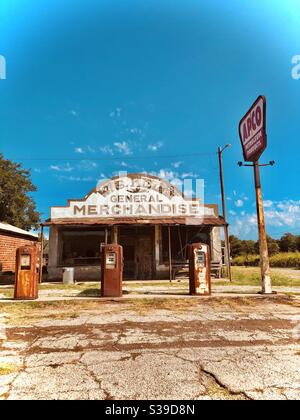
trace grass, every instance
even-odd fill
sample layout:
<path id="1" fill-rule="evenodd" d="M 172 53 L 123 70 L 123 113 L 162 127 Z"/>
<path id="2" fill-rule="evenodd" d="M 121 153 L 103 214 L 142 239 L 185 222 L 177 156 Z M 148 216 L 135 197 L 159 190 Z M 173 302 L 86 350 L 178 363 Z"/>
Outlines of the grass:
<path id="1" fill-rule="evenodd" d="M 73 290 L 83 291 L 89 289 L 95 289 L 95 285 L 97 284 L 100 289 L 100 282 L 84 282 L 80 283 L 77 283 L 73 285 L 65 285 L 61 283 L 46 283 L 39 285 L 39 290 L 46 290 L 44 291 L 56 289 L 54 290 L 60 290 L 64 291 Z"/>
<path id="2" fill-rule="evenodd" d="M 16 366 L 8 364 L 0 363 L 0 377 L 3 376 L 11 374 L 17 371 L 19 369 Z"/>
<path id="3" fill-rule="evenodd" d="M 261 279 L 260 268 L 256 267 L 232 267 L 233 275 L 233 281 L 231 285 L 244 286 L 261 286 Z M 276 269 L 271 269 L 272 281 L 273 286 L 294 287 L 300 287 L 300 276 L 297 278 L 293 278 L 290 274 L 279 271 L 276 271 Z M 227 281 L 221 281 L 216 284 L 227 286 L 231 286 Z"/>
<path id="4" fill-rule="evenodd" d="M 14 302 L 10 304 L 0 304 L 0 313 L 5 313 L 7 323 L 17 325 L 21 324 L 24 325 L 29 325 L 41 320 L 52 319 L 58 319 L 75 318 L 79 317 L 82 310 L 99 308 L 99 302 L 87 301 L 89 302 L 75 301 L 69 300 L 71 301 L 62 301 L 40 302 L 35 301 L 27 302 Z"/>
<path id="5" fill-rule="evenodd" d="M 276 268 L 295 268 L 300 269 L 300 252 L 287 252 L 285 253 L 279 253 L 270 257 L 270 266 Z M 253 255 L 247 256 L 242 255 L 235 258 L 233 263 L 237 266 L 246 266 L 246 262 L 248 266 L 259 267 L 260 255 Z"/>
<path id="6" fill-rule="evenodd" d="M 14 291 L 12 287 L 11 289 L 0 289 L 0 296 L 1 296 L 0 298 L 11 299 L 12 299 L 14 295 Z"/>

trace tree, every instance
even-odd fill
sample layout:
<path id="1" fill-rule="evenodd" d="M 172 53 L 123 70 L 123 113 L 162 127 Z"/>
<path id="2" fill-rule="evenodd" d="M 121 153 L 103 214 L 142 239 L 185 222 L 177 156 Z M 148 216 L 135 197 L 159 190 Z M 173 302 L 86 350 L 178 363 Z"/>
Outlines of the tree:
<path id="1" fill-rule="evenodd" d="M 25 230 L 38 227 L 40 219 L 40 215 L 36 210 L 36 205 L 30 193 L 35 192 L 36 188 L 32 183 L 30 176 L 30 171 L 23 169 L 21 164 L 15 163 L 9 160 L 5 160 L 2 154 L 0 154 L 0 221 L 8 223 Z"/>
<path id="2" fill-rule="evenodd" d="M 297 249 L 297 236 L 294 235 L 290 233 L 287 233 L 281 237 L 280 242 L 280 250 L 283 252 L 295 252 Z"/>
<path id="3" fill-rule="evenodd" d="M 230 243 L 231 253 L 232 257 L 234 258 L 242 254 L 242 242 L 240 239 L 233 235 L 232 234 L 229 238 Z"/>
<path id="4" fill-rule="evenodd" d="M 280 251 L 280 247 L 278 243 L 278 241 L 267 235 L 267 240 L 269 255 L 272 256 L 278 254 Z"/>
<path id="5" fill-rule="evenodd" d="M 297 249 L 300 253 L 300 236 L 298 236 L 297 239 Z"/>
<path id="6" fill-rule="evenodd" d="M 252 240 L 245 240 L 243 241 L 242 242 L 242 252 L 243 254 L 249 256 L 247 255 L 252 255 L 256 253 L 255 250 L 255 242 Z"/>

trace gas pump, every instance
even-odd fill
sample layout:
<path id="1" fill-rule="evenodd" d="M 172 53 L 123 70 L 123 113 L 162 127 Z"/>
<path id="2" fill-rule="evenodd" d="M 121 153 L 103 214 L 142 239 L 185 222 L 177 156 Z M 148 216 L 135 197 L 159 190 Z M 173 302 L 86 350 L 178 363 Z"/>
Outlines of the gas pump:
<path id="1" fill-rule="evenodd" d="M 211 284 L 210 261 L 211 261 L 210 254 L 210 247 L 206 244 L 197 243 L 189 246 L 189 261 L 190 267 L 189 271 L 190 281 L 190 295 L 211 295 Z"/>
<path id="2" fill-rule="evenodd" d="M 24 246 L 17 249 L 16 256 L 16 266 L 15 283 L 15 287 L 14 300 L 36 300 L 38 297 L 38 251 L 36 246 Z"/>
<path id="3" fill-rule="evenodd" d="M 121 245 L 115 244 L 101 246 L 102 253 L 101 276 L 101 297 L 122 297 L 123 267 L 123 249 Z"/>

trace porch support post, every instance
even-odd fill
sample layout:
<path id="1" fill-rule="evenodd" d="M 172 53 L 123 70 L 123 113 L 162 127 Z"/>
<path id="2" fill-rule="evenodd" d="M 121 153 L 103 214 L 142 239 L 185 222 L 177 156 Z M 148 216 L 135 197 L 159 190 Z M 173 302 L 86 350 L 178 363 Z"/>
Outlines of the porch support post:
<path id="1" fill-rule="evenodd" d="M 44 245 L 44 227 L 45 226 L 41 225 L 41 230 L 40 247 L 40 253 L 39 270 L 39 281 L 40 285 L 42 283 L 43 273 L 43 263 Z"/>
<path id="2" fill-rule="evenodd" d="M 113 226 L 112 229 L 112 243 L 117 244 L 118 242 L 118 226 Z"/>
<path id="3" fill-rule="evenodd" d="M 171 228 L 172 227 L 168 226 L 168 234 L 169 256 L 169 278 L 171 283 L 173 279 L 172 272 L 172 252 L 171 235 Z"/>
<path id="4" fill-rule="evenodd" d="M 161 237 L 160 233 L 161 233 L 159 225 L 155 225 L 155 261 L 155 265 L 156 273 L 160 265 L 160 257 L 161 241 Z"/>

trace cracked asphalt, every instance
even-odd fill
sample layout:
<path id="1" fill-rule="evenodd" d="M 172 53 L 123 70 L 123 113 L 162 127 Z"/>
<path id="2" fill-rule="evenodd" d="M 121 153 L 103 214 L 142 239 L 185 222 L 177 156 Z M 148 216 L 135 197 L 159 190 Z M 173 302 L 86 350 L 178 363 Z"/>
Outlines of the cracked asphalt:
<path id="1" fill-rule="evenodd" d="M 300 398 L 300 357 L 299 314 L 300 302 L 298 298 L 278 296 L 273 298 L 252 297 L 242 298 L 236 297 L 203 299 L 190 297 L 177 300 L 170 298 L 129 300 L 121 302 L 92 300 L 83 302 L 29 303 L 7 303 L 0 308 L 4 315 L 0 320 L 0 367 L 7 366 L 0 375 L 0 400 L 34 400 L 38 399 L 67 400 L 125 399 L 129 400 L 154 399 L 217 400 L 221 399 L 248 400 L 295 400 Z"/>

